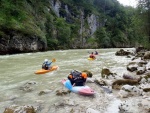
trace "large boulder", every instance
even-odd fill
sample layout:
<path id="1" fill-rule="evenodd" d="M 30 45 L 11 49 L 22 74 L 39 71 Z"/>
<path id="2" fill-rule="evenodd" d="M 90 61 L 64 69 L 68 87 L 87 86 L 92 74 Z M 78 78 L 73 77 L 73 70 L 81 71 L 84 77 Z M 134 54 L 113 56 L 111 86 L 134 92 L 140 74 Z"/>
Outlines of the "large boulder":
<path id="1" fill-rule="evenodd" d="M 144 59 L 150 59 L 150 51 L 146 51 L 148 52 L 145 52 L 144 57 Z"/>
<path id="2" fill-rule="evenodd" d="M 104 67 L 103 67 L 101 71 L 101 74 L 102 78 L 106 78 L 104 77 L 109 78 L 107 77 L 111 75 L 114 76 L 114 73 L 111 72 L 108 68 Z"/>
<path id="3" fill-rule="evenodd" d="M 130 51 L 126 51 L 122 49 L 121 49 L 115 53 L 115 55 L 120 56 L 126 56 L 132 53 L 128 52 Z"/>
<path id="4" fill-rule="evenodd" d="M 116 86 L 120 86 L 128 84 L 129 85 L 138 85 L 141 79 L 140 77 L 138 80 L 134 80 L 126 79 L 120 79 L 116 80 L 112 83 L 112 87 L 114 90 Z"/>
<path id="5" fill-rule="evenodd" d="M 137 70 L 138 66 L 136 62 L 130 62 L 127 66 L 127 70 L 131 72 L 133 72 Z"/>

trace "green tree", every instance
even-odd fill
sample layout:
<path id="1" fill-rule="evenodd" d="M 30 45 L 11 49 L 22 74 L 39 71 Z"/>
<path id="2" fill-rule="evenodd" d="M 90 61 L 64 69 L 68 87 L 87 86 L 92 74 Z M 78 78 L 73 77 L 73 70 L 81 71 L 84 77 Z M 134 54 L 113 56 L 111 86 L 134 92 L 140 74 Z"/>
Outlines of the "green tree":
<path id="1" fill-rule="evenodd" d="M 138 0 L 138 7 L 140 19 L 142 20 L 141 27 L 141 29 L 148 39 L 150 44 L 150 1 L 148 0 Z"/>
<path id="2" fill-rule="evenodd" d="M 68 49 L 69 45 L 71 32 L 70 26 L 67 24 L 63 18 L 57 18 L 55 22 L 57 32 L 57 36 L 58 42 L 60 46 L 60 48 L 67 47 Z"/>
<path id="3" fill-rule="evenodd" d="M 97 40 L 98 46 L 104 48 L 111 47 L 111 43 L 109 35 L 109 33 L 107 33 L 105 28 L 103 27 L 101 28 L 100 28 L 96 31 L 95 35 Z"/>

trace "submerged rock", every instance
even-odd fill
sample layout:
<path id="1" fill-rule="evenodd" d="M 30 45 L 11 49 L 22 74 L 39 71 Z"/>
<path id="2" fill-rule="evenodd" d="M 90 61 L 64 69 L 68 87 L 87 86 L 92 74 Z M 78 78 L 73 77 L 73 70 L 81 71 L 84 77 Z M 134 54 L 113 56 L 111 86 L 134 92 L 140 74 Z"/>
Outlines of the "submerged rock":
<path id="1" fill-rule="evenodd" d="M 39 96 L 50 93 L 51 92 L 53 91 L 51 90 L 42 90 L 44 91 L 40 91 L 39 95 L 38 93 Z"/>
<path id="2" fill-rule="evenodd" d="M 21 106 L 13 105 L 7 108 L 4 109 L 6 110 L 2 113 L 36 113 L 36 108 L 35 108 L 32 106 L 25 106 L 27 105 Z"/>
<path id="3" fill-rule="evenodd" d="M 34 90 L 34 87 L 37 83 L 34 81 L 30 81 L 24 84 L 24 85 L 20 87 L 20 90 L 22 90 L 26 92 L 30 92 Z"/>
<path id="4" fill-rule="evenodd" d="M 66 90 L 57 90 L 56 93 L 56 95 L 61 96 L 65 95 L 70 93 L 72 91 Z"/>

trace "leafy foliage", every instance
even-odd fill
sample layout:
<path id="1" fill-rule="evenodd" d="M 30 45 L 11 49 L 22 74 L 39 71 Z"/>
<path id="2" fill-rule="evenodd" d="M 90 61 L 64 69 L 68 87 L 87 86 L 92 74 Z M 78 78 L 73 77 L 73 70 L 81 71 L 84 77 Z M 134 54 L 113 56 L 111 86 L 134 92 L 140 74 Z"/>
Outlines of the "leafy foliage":
<path id="1" fill-rule="evenodd" d="M 138 0 L 138 16 L 140 20 L 141 20 L 139 24 L 140 24 L 138 27 L 145 36 L 143 36 L 144 38 L 143 45 L 144 45 L 149 48 L 150 48 L 150 1 L 148 0 Z"/>
<path id="2" fill-rule="evenodd" d="M 91 45 L 95 45 L 103 48 L 112 47 L 126 47 L 126 45 L 135 46 L 141 44 L 146 45 L 144 46 L 149 47 L 150 37 L 150 13 L 149 0 L 139 0 L 139 8 L 125 7 L 119 4 L 118 0 L 60 0 L 61 4 L 59 11 L 60 17 L 57 17 L 53 9 L 50 4 L 50 0 L 0 0 L 0 36 L 2 37 L 6 35 L 4 30 L 13 30 L 25 35 L 35 35 L 48 42 L 47 43 L 48 49 L 64 49 L 71 48 L 75 45 L 72 44 L 84 44 L 76 43 L 84 40 L 86 47 L 95 47 Z M 92 36 L 90 33 L 90 27 L 87 19 L 92 13 L 98 17 L 97 21 L 98 27 L 97 31 Z M 58 1 L 54 0 L 54 5 Z M 83 47 L 79 45 L 75 47 Z M 81 12 L 84 12 L 83 16 Z M 83 17 L 81 20 L 81 14 Z M 67 12 L 67 7 L 69 12 Z M 82 26 L 80 25 L 82 21 Z M 82 34 L 81 32 L 82 27 Z"/>

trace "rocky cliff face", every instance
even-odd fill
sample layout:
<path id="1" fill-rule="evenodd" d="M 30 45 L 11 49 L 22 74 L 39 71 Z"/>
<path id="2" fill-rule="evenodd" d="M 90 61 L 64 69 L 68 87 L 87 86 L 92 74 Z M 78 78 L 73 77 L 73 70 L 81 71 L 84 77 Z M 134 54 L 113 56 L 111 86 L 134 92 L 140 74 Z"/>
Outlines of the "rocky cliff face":
<path id="1" fill-rule="evenodd" d="M 61 2 L 58 0 L 56 2 L 53 0 L 50 1 L 51 5 L 51 6 L 53 10 L 58 17 L 60 17 L 60 16 L 59 12 L 61 11 L 59 11 L 61 7 Z"/>
<path id="2" fill-rule="evenodd" d="M 10 54 L 27 52 L 44 51 L 48 49 L 56 49 L 75 48 L 96 48 L 99 46 L 97 42 L 94 42 L 96 37 L 95 38 L 95 33 L 99 28 L 104 26 L 106 21 L 102 20 L 101 15 L 98 11 L 95 13 L 86 7 L 82 6 L 78 6 L 75 2 L 71 1 L 55 0 L 47 0 L 40 2 L 35 5 L 35 1 L 29 0 L 30 1 L 26 1 L 25 6 L 23 6 L 27 8 L 26 13 L 31 16 L 27 19 L 29 20 L 32 19 L 28 23 L 33 30 L 32 34 L 26 34 L 12 29 L 11 31 L 9 30 L 2 30 L 0 25 L 0 54 Z M 130 47 L 130 45 L 128 44 L 123 44 L 119 42 L 115 42 L 113 47 Z M 63 46 L 59 47 L 60 42 L 64 42 L 64 46 L 67 45 L 67 46 L 63 48 Z M 59 23 L 64 24 L 64 28 L 63 29 L 61 25 Z M 67 38 L 65 40 L 67 32 L 69 34 Z M 1 29 L 3 33 L 4 32 L 5 35 L 1 34 Z M 65 28 L 66 31 L 62 32 Z M 34 31 L 37 31 L 35 35 Z M 64 21 L 59 21 L 62 19 Z M 22 27 L 22 26 L 22 22 L 20 26 Z M 41 33 L 43 35 L 38 35 Z M 60 36 L 57 34 L 61 34 Z M 39 29 L 40 32 L 38 32 Z M 61 37 L 64 36 L 63 38 Z"/>
<path id="3" fill-rule="evenodd" d="M 39 37 L 35 36 L 24 35 L 20 33 L 19 33 L 16 31 L 9 31 L 8 33 L 7 31 L 7 36 L 5 36 L 2 38 L 0 38 L 0 53 L 1 55 L 10 54 L 18 53 L 33 52 L 46 50 L 47 46 L 46 41 L 43 40 L 43 42 Z"/>
<path id="4" fill-rule="evenodd" d="M 51 3 L 52 8 L 57 16 L 60 17 L 62 17 L 66 19 L 66 20 L 69 19 L 68 21 L 72 21 L 71 20 L 69 17 L 69 16 L 73 18 L 79 19 L 80 21 L 80 27 L 81 25 L 79 32 L 81 34 L 85 32 L 83 31 L 88 31 L 88 34 L 93 35 L 93 34 L 97 29 L 99 26 L 100 22 L 98 20 L 99 17 L 94 14 L 90 14 L 86 16 L 88 17 L 86 17 L 83 10 L 79 9 L 78 9 L 80 13 L 81 14 L 76 14 L 76 18 L 74 15 L 71 15 L 75 12 L 71 12 L 71 9 L 69 9 L 67 4 L 62 3 L 58 0 L 55 2 L 52 0 Z M 64 9 L 66 14 L 60 14 L 60 9 Z M 87 21 L 88 27 L 85 27 L 85 21 Z M 86 30 L 83 30 L 84 29 Z"/>
<path id="5" fill-rule="evenodd" d="M 99 26 L 99 22 L 97 21 L 98 17 L 96 15 L 92 14 L 88 16 L 87 19 L 90 30 L 90 34 L 93 35 L 93 34 L 97 29 Z"/>
<path id="6" fill-rule="evenodd" d="M 99 26 L 98 16 L 97 16 L 93 14 L 85 15 L 85 14 L 84 10 L 77 6 L 77 8 L 76 10 L 74 9 L 69 5 L 59 0 L 49 0 L 49 4 L 46 6 L 49 10 L 49 13 L 53 12 L 56 16 L 55 18 L 59 18 L 60 17 L 65 19 L 66 21 L 66 22 L 75 24 L 76 23 L 75 21 L 79 22 L 77 23 L 80 27 L 78 30 L 77 38 L 71 43 L 75 43 L 74 46 L 76 48 L 83 48 L 87 42 L 87 37 L 91 37 L 97 29 Z M 43 51 L 47 50 L 47 43 L 46 39 L 42 39 L 41 37 L 34 35 L 26 35 L 20 32 L 14 30 L 8 31 L 9 30 L 5 31 L 4 29 L 4 31 L 6 35 L 1 37 L 0 38 L 0 53 L 1 55 L 8 54 L 20 53 L 27 52 Z M 45 27 L 43 27 L 43 32 L 45 32 Z M 41 17 L 40 15 L 36 15 L 36 17 Z M 58 36 L 54 37 L 57 38 L 57 37 Z M 52 32 L 54 32 L 53 30 Z M 90 46 L 89 44 L 88 46 Z M 34 8 L 33 9 L 34 11 Z"/>
<path id="7" fill-rule="evenodd" d="M 130 24 L 130 19 L 126 19 L 122 20 L 122 17 L 127 16 L 122 13 L 117 13 L 126 11 L 121 9 L 117 0 L 110 1 L 110 3 L 104 4 L 107 6 L 103 7 L 103 0 L 88 0 L 90 1 L 82 0 L 46 0 L 40 1 L 30 0 L 16 1 L 14 2 L 7 0 L 7 2 L 2 1 L 3 10 L 0 11 L 1 14 L 0 19 L 1 20 L 0 25 L 0 54 L 10 54 L 27 52 L 36 51 L 44 51 L 50 49 L 86 48 L 113 47 L 131 47 L 140 43 L 137 41 L 133 43 L 135 33 L 131 32 L 135 30 L 125 30 L 129 27 L 126 23 Z M 133 29 L 136 27 L 131 27 Z"/>
<path id="8" fill-rule="evenodd" d="M 80 25 L 80 29 L 78 30 L 79 38 L 74 42 L 76 47 L 74 48 L 78 47 L 82 48 L 86 47 L 87 42 L 88 38 L 86 37 L 92 37 L 90 36 L 94 37 L 94 34 L 98 27 L 100 27 L 100 24 L 101 26 L 103 22 L 98 21 L 99 19 L 99 17 L 94 14 L 92 14 L 86 15 L 83 9 L 78 7 L 78 13 L 73 12 L 71 8 L 73 7 L 69 7 L 67 4 L 63 3 L 62 3 L 58 0 L 55 1 L 55 2 L 52 0 L 51 3 L 52 8 L 55 13 L 58 17 L 64 17 L 67 22 L 72 23 L 75 21 L 73 20 L 78 20 Z M 59 11 L 61 10 L 64 9 L 64 12 Z M 89 44 L 88 46 L 90 46 Z"/>

